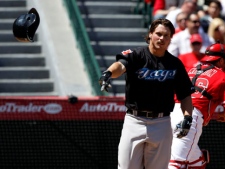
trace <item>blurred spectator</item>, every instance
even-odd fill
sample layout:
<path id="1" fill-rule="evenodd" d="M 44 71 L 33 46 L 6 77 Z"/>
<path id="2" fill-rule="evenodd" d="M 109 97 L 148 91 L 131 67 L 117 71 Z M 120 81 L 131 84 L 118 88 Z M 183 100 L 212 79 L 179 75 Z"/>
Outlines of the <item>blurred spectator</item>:
<path id="1" fill-rule="evenodd" d="M 173 10 L 177 8 L 178 6 L 178 2 L 177 2 L 174 0 L 166 0 L 168 1 L 162 0 L 154 0 L 153 3 L 154 3 L 153 6 L 153 19 L 155 20 L 161 18 L 165 18 L 168 13 Z"/>
<path id="2" fill-rule="evenodd" d="M 222 3 L 221 5 L 220 1 L 216 0 L 212 0 L 209 4 L 207 8 L 207 10 L 203 11 L 199 11 L 198 14 L 200 18 L 200 21 L 204 31 L 207 33 L 209 25 L 213 18 L 219 18 L 224 19 L 222 15 L 221 16 L 222 8 Z"/>
<path id="3" fill-rule="evenodd" d="M 224 19 L 225 17 L 225 0 L 219 0 L 222 6 L 222 9 L 221 14 Z"/>
<path id="4" fill-rule="evenodd" d="M 192 12 L 197 10 L 197 1 L 199 0 L 184 0 L 184 1 L 181 7 L 171 11 L 167 14 L 166 19 L 170 20 L 176 29 L 177 26 L 176 21 L 176 19 L 177 15 L 181 12 L 184 12 L 189 14 L 192 13 Z"/>
<path id="5" fill-rule="evenodd" d="M 176 19 L 177 27 L 175 29 L 175 33 L 177 33 L 184 30 L 186 27 L 186 23 L 188 15 L 188 14 L 184 12 L 180 12 L 177 16 Z"/>
<path id="6" fill-rule="evenodd" d="M 198 33 L 201 35 L 202 39 L 202 43 L 201 52 L 203 52 L 204 53 L 206 48 L 210 45 L 215 42 L 213 39 L 214 38 L 210 38 L 207 33 L 206 33 L 201 29 L 200 28 L 200 21 L 197 13 L 192 13 L 188 15 L 188 18 L 186 22 L 187 26 L 188 27 L 184 30 L 174 35 L 168 48 L 168 51 L 172 54 L 177 57 L 182 54 L 188 53 L 192 51 L 190 44 L 190 38 L 192 34 L 194 34 Z"/>
<path id="7" fill-rule="evenodd" d="M 200 35 L 201 34 L 193 34 L 190 39 L 191 44 L 190 46 L 192 50 L 190 53 L 183 54 L 178 57 L 182 62 L 186 68 L 189 68 L 196 67 L 200 62 L 201 64 L 200 60 L 204 57 L 204 53 L 200 52 L 200 50 L 202 46 L 202 39 Z"/>
<path id="8" fill-rule="evenodd" d="M 220 18 L 214 18 L 210 23 L 208 30 L 208 35 L 214 39 L 215 41 L 219 41 L 223 44 L 225 44 L 225 24 L 224 20 L 223 20 Z"/>

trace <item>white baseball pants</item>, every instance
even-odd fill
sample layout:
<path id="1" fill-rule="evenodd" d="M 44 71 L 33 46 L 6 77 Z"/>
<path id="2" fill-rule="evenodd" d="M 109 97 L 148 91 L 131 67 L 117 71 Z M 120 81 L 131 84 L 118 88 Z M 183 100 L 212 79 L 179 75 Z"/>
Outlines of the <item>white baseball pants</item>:
<path id="1" fill-rule="evenodd" d="M 192 162 L 198 159 L 202 155 L 201 151 L 198 146 L 198 142 L 201 135 L 202 134 L 203 120 L 201 112 L 195 108 L 194 109 L 192 113 L 193 121 L 190 129 L 188 135 L 180 139 L 176 137 L 178 132 L 176 132 L 176 124 L 177 124 L 184 119 L 184 117 L 180 107 L 180 103 L 176 103 L 173 111 L 170 116 L 171 116 L 171 123 L 174 134 L 173 133 L 173 138 L 171 150 L 171 160 L 182 161 L 187 161 Z M 175 166 L 173 165 L 181 167 L 180 168 L 186 167 L 178 163 L 176 164 L 170 162 L 168 169 L 176 169 L 179 167 L 173 167 Z M 199 162 L 192 165 L 193 166 L 201 166 L 201 161 Z"/>
<path id="2" fill-rule="evenodd" d="M 118 158 L 118 169 L 143 169 L 144 165 L 146 169 L 167 169 L 170 158 L 171 153 L 172 135 L 172 131 L 171 127 L 170 116 L 160 118 L 150 119 L 134 116 L 135 115 L 126 114 L 125 117 L 121 137 L 119 145 Z"/>

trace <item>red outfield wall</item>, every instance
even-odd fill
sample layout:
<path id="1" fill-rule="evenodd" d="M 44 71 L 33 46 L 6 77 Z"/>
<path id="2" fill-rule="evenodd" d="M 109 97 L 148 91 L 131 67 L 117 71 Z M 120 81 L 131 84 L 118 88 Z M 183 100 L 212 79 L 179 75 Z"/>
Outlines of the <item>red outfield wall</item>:
<path id="1" fill-rule="evenodd" d="M 0 97 L 0 120 L 108 120 L 123 120 L 125 113 L 126 109 L 124 105 L 124 97 L 81 97 L 77 98 L 77 103 L 71 103 L 67 97 Z"/>
<path id="2" fill-rule="evenodd" d="M 68 97 L 60 97 L 56 96 L 44 97 L 43 96 L 39 97 L 22 97 L 19 96 L 15 97 L 0 97 L 0 120 L 61 120 L 107 120 L 105 119 L 114 120 L 123 120 L 126 109 L 124 105 L 124 97 L 83 97 L 75 98 L 75 103 L 71 103 Z M 222 120 L 223 116 L 224 108 L 222 104 L 217 106 L 213 119 L 218 119 Z"/>
<path id="3" fill-rule="evenodd" d="M 38 168 L 67 168 L 90 169 L 113 169 L 117 168 L 117 150 L 125 113 L 124 98 L 122 97 L 56 97 L 0 97 L 0 169 L 17 168 L 29 169 L 35 166 Z M 209 149 L 211 160 L 206 168 L 220 169 L 224 168 L 225 164 L 225 140 L 224 131 L 225 123 L 217 122 L 216 120 L 212 120 L 209 125 L 203 128 L 203 133 L 199 143 L 200 148 Z M 223 114 L 224 108 L 222 105 L 218 105 L 214 118 L 224 118 Z"/>

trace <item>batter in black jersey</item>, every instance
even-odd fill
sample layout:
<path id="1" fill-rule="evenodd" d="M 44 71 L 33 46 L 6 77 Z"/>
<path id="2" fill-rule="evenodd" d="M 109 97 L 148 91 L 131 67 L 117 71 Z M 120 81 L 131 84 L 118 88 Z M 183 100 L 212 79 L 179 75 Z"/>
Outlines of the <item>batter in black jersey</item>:
<path id="1" fill-rule="evenodd" d="M 166 19 L 158 19 L 153 22 L 146 37 L 146 41 L 150 46 L 141 47 L 134 49 L 128 49 L 116 55 L 116 61 L 105 71 L 103 73 L 99 80 L 102 89 L 107 91 L 110 86 L 110 78 L 116 78 L 125 73 L 126 77 L 126 99 L 125 103 L 127 110 L 125 117 L 119 145 L 118 160 L 118 169 L 148 169 L 167 169 L 170 158 L 172 139 L 172 132 L 169 113 L 174 109 L 174 95 L 176 94 L 178 99 L 181 101 L 181 107 L 184 115 L 184 119 L 181 126 L 180 137 L 186 136 L 189 130 L 192 119 L 191 115 L 192 111 L 192 104 L 190 96 L 192 92 L 192 84 L 181 61 L 172 55 L 166 50 L 174 33 L 174 28 L 171 22 Z"/>

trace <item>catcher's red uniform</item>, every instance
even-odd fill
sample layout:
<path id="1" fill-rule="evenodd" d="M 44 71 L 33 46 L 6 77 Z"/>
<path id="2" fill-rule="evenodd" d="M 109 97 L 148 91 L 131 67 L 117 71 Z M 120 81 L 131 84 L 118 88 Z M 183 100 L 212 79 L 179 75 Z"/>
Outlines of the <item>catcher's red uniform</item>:
<path id="1" fill-rule="evenodd" d="M 212 97 L 211 101 L 206 97 L 204 96 L 198 91 L 192 94 L 192 100 L 194 107 L 198 109 L 202 114 L 204 118 L 204 126 L 207 125 L 211 118 L 218 104 L 222 102 L 225 91 L 225 73 L 220 69 L 215 67 L 213 68 L 208 70 L 201 74 L 197 79 L 195 85 L 198 86 L 208 92 Z M 192 79 L 195 75 L 197 71 L 196 68 L 190 68 L 188 72 L 189 77 Z M 205 68 L 210 65 L 203 65 L 202 68 Z"/>
<path id="2" fill-rule="evenodd" d="M 174 130 L 174 134 L 172 146 L 171 159 L 168 168 L 171 169 L 176 169 L 186 167 L 190 168 L 194 166 L 199 168 L 204 169 L 207 161 L 203 156 L 201 151 L 198 146 L 198 142 L 202 132 L 202 126 L 207 125 L 210 120 L 211 119 L 216 107 L 222 102 L 225 95 L 225 73 L 220 69 L 209 64 L 201 65 L 201 71 L 196 68 L 189 68 L 187 71 L 191 80 L 195 79 L 197 73 L 201 73 L 196 79 L 195 86 L 201 89 L 196 91 L 196 92 L 192 94 L 192 99 L 194 107 L 192 114 L 193 119 L 191 127 L 189 132 L 187 136 L 181 139 L 176 137 L 177 131 L 176 125 L 182 120 L 183 116 L 179 103 L 176 103 L 174 110 L 171 114 L 171 123 Z M 211 68 L 205 71 L 201 72 L 202 69 L 209 68 L 207 67 Z M 207 94 L 201 94 L 205 92 L 205 90 Z"/>

